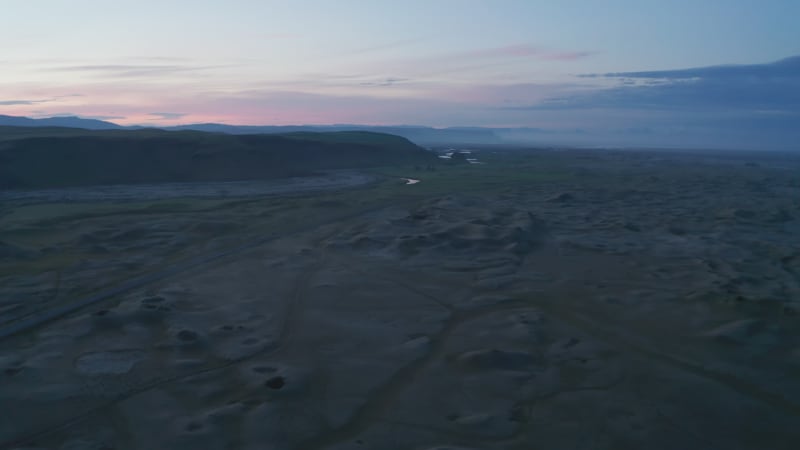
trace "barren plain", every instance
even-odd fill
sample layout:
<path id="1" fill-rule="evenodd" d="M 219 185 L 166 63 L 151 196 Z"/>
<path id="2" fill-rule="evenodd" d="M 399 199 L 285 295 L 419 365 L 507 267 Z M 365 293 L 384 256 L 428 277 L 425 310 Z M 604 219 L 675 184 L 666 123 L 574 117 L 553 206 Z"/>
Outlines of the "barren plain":
<path id="1" fill-rule="evenodd" d="M 796 449 L 800 435 L 800 156 L 776 153 L 485 149 L 473 151 L 484 164 L 369 169 L 364 177 L 380 181 L 354 186 L 326 185 L 326 191 L 272 191 L 238 196 L 225 189 L 207 188 L 226 195 L 153 197 L 73 198 L 6 194 L 0 209 L 0 449 L 453 449 Z M 408 186 L 403 177 L 421 181 Z"/>

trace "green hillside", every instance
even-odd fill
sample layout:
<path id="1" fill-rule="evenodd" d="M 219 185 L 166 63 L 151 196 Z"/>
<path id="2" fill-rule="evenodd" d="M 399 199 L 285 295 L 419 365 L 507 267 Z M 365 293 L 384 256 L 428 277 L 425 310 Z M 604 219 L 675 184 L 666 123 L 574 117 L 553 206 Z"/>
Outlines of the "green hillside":
<path id="1" fill-rule="evenodd" d="M 398 164 L 423 164 L 436 162 L 437 158 L 431 153 L 398 136 L 368 132 L 298 133 L 280 135 L 232 135 L 192 131 L 132 130 L 91 131 L 66 128 L 30 128 L 0 127 L 0 188 L 8 189 L 164 182 L 231 181 L 281 177 L 307 174 L 318 170 L 382 166 Z"/>

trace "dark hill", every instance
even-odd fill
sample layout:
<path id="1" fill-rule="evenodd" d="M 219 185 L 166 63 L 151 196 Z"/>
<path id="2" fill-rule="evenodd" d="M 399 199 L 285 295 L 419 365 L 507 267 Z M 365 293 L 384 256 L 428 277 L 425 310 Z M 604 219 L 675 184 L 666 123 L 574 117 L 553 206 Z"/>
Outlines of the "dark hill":
<path id="1" fill-rule="evenodd" d="M 364 131 L 396 135 L 406 138 L 419 145 L 448 145 L 503 144 L 500 134 L 506 130 L 475 127 L 460 127 L 438 128 L 405 125 L 391 126 L 360 125 L 356 124 L 268 126 L 229 125 L 214 123 L 201 123 L 159 128 L 170 131 L 197 131 L 232 134 L 284 134 L 298 132 L 306 132 L 323 133 L 343 131 Z M 35 119 L 27 117 L 0 115 L 0 127 L 21 127 L 42 128 L 67 127 L 71 129 L 96 130 L 139 130 L 141 126 L 125 127 L 106 121 L 69 116 L 61 116 Z"/>
<path id="2" fill-rule="evenodd" d="M 484 128 L 467 128 L 463 127 L 441 128 L 436 128 L 417 126 L 376 126 L 354 125 L 294 126 L 241 126 L 218 124 L 190 124 L 166 128 L 172 130 L 192 130 L 227 133 L 232 134 L 268 134 L 298 132 L 365 131 L 370 131 L 395 135 L 404 137 L 420 145 L 438 145 L 477 144 L 495 144 L 503 142 L 498 138 L 495 130 Z"/>
<path id="3" fill-rule="evenodd" d="M 42 129 L 42 136 L 32 136 L 31 132 L 0 128 L 0 188 L 29 188 L 165 182 L 228 181 L 272 178 L 307 174 L 318 170 L 367 167 L 384 165 L 434 163 L 437 159 L 432 153 L 398 136 L 367 132 L 316 133 L 293 133 L 281 135 L 232 135 L 195 132 L 169 132 L 157 130 L 93 131 L 60 129 Z"/>

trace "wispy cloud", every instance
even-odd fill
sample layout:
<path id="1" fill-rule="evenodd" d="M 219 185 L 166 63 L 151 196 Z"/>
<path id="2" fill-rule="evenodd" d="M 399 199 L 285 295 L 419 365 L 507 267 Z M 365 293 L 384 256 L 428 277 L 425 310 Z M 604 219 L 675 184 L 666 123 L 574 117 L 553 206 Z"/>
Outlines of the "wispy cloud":
<path id="1" fill-rule="evenodd" d="M 424 82 L 429 80 L 446 81 L 452 84 L 466 82 L 484 83 L 490 80 L 494 82 L 519 82 L 528 71 L 541 70 L 544 65 L 548 63 L 555 65 L 572 62 L 593 56 L 596 52 L 585 50 L 570 50 L 556 49 L 524 43 L 484 48 L 476 48 L 468 50 L 395 59 L 388 58 L 382 61 L 372 61 L 360 70 L 365 71 L 378 67 L 394 76 L 414 78 L 417 82 Z"/>
<path id="2" fill-rule="evenodd" d="M 516 44 L 491 48 L 479 49 L 455 54 L 450 57 L 457 59 L 467 58 L 472 59 L 479 58 L 483 59 L 504 58 L 519 58 L 534 59 L 552 61 L 568 61 L 580 59 L 592 56 L 596 52 L 586 51 L 558 51 L 538 46 L 527 44 Z"/>
<path id="3" fill-rule="evenodd" d="M 376 81 L 366 81 L 358 83 L 363 86 L 384 87 L 390 86 L 394 86 L 395 84 L 403 82 L 410 81 L 410 79 L 406 78 L 394 78 L 391 77 Z"/>
<path id="4" fill-rule="evenodd" d="M 349 52 L 350 55 L 355 55 L 376 52 L 380 52 L 393 49 L 400 48 L 416 44 L 431 39 L 433 35 L 428 36 L 394 41 L 365 47 Z"/>
<path id="5" fill-rule="evenodd" d="M 112 120 L 124 120 L 128 118 L 126 116 L 116 115 L 79 115 L 79 117 L 87 119 L 91 119 L 107 121 Z"/>
<path id="6" fill-rule="evenodd" d="M 163 76 L 180 73 L 205 71 L 222 68 L 232 67 L 232 65 L 191 65 L 169 64 L 89 64 L 87 65 L 73 65 L 57 66 L 49 68 L 48 71 L 59 72 L 83 72 L 95 74 L 99 76 L 120 77 L 134 77 Z"/>
<path id="7" fill-rule="evenodd" d="M 167 62 L 176 63 L 183 63 L 190 62 L 193 60 L 187 57 L 171 56 L 155 56 L 151 55 L 149 56 L 138 56 L 131 58 L 126 59 L 129 60 L 153 62 L 159 62 L 163 63 Z"/>
<path id="8" fill-rule="evenodd" d="M 583 59 L 594 55 L 598 52 L 586 51 L 575 51 L 571 52 L 552 52 L 542 55 L 540 59 L 552 61 L 573 61 Z"/>
<path id="9" fill-rule="evenodd" d="M 64 95 L 59 95 L 47 98 L 29 99 L 20 99 L 4 100 L 0 100 L 0 106 L 6 106 L 29 105 L 35 105 L 45 103 L 55 102 L 63 99 L 83 96 L 80 94 L 68 94 Z"/>
<path id="10" fill-rule="evenodd" d="M 165 112 L 150 112 L 148 115 L 155 117 L 151 120 L 175 120 L 180 119 L 189 115 L 185 113 Z"/>
<path id="11" fill-rule="evenodd" d="M 550 98 L 543 102 L 518 109 L 598 109 L 603 108 L 630 109 L 702 111 L 740 111 L 750 113 L 761 111 L 781 112 L 800 116 L 800 57 L 793 57 L 771 63 L 761 64 L 716 66 L 674 70 L 638 72 L 625 72 L 583 75 L 590 78 L 619 78 L 620 85 L 609 88 L 601 88 Z"/>
<path id="12" fill-rule="evenodd" d="M 583 74 L 582 77 L 631 78 L 666 79 L 672 80 L 685 79 L 715 79 L 748 78 L 772 79 L 777 78 L 800 78 L 800 54 L 770 63 L 762 64 L 723 65 L 672 70 L 627 72 L 596 74 Z"/>
<path id="13" fill-rule="evenodd" d="M 4 106 L 25 105 L 32 105 L 46 102 L 51 100 L 0 100 L 0 106 Z"/>
<path id="14" fill-rule="evenodd" d="M 137 64 L 93 64 L 89 65 L 75 65 L 54 67 L 49 70 L 56 71 L 100 71 L 104 72 L 121 71 L 148 70 L 170 71 L 177 70 L 186 70 L 186 67 L 178 65 L 159 65 Z"/>
<path id="15" fill-rule="evenodd" d="M 73 112 L 66 112 L 62 111 L 58 112 L 46 111 L 33 111 L 27 116 L 34 118 L 70 117 L 78 117 L 84 119 L 90 119 L 107 121 L 108 120 L 125 120 L 127 116 L 115 115 L 89 114 L 84 114 Z"/>
<path id="16" fill-rule="evenodd" d="M 498 108 L 505 111 L 516 111 L 520 116 L 531 117 L 567 114 L 603 126 L 607 131 L 616 128 L 618 133 L 630 137 L 634 135 L 673 145 L 707 145 L 742 148 L 797 148 L 800 128 L 800 55 L 767 64 L 728 65 L 657 71 L 622 72 L 584 75 L 588 78 L 620 82 L 612 87 L 600 84 L 592 88 L 582 88 L 565 92 L 525 105 L 514 105 Z"/>

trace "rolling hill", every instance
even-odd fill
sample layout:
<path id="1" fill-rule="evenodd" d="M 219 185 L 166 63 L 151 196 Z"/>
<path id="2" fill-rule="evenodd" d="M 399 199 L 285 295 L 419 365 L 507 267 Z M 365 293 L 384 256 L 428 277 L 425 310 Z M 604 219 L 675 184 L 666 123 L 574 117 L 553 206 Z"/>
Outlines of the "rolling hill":
<path id="1" fill-rule="evenodd" d="M 419 145 L 489 144 L 502 143 L 501 130 L 477 127 L 460 127 L 438 128 L 422 126 L 381 126 L 350 124 L 328 125 L 253 126 L 245 126 L 214 123 L 199 123 L 157 128 L 172 131 L 200 131 L 231 134 L 281 134 L 297 132 L 319 132 L 364 131 L 397 135 L 406 138 Z M 106 121 L 76 117 L 56 117 L 35 119 L 24 117 L 0 115 L 0 126 L 27 127 L 64 127 L 94 130 L 134 130 L 144 128 L 139 126 L 125 127 Z"/>
<path id="2" fill-rule="evenodd" d="M 0 127 L 0 188 L 9 189 L 165 182 L 228 181 L 273 178 L 307 174 L 322 170 L 401 164 L 421 164 L 434 163 L 438 160 L 434 154 L 398 136 L 368 132 L 296 133 L 264 135 L 232 135 L 194 131 L 132 130 L 93 131 L 64 128 L 24 128 Z"/>

